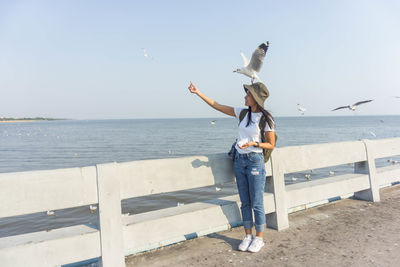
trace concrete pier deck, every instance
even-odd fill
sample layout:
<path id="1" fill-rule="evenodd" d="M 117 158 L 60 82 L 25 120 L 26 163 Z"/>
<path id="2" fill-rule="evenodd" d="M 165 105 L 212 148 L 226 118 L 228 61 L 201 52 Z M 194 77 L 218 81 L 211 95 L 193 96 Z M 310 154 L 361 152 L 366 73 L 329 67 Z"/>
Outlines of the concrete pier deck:
<path id="1" fill-rule="evenodd" d="M 243 237 L 243 228 L 239 227 L 226 231 L 194 239 L 177 244 L 132 256 L 126 257 L 126 266 L 267 266 L 399 266 L 400 258 L 400 184 L 389 188 L 381 189 L 381 202 L 369 202 L 352 199 L 346 199 L 295 213 L 289 215 L 290 228 L 280 232 L 269 229 L 265 229 L 264 236 L 265 246 L 259 253 L 239 252 L 237 247 Z"/>

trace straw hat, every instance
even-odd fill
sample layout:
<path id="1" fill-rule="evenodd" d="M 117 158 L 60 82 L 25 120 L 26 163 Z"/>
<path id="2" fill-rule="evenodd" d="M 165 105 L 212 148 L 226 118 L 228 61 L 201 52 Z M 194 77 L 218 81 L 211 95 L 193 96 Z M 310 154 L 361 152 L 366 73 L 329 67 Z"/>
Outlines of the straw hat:
<path id="1" fill-rule="evenodd" d="M 265 101 L 269 96 L 269 92 L 267 88 L 263 83 L 259 82 L 249 85 L 243 85 L 245 92 L 250 91 L 250 92 L 257 104 L 258 104 L 262 107 L 264 107 L 264 103 Z"/>

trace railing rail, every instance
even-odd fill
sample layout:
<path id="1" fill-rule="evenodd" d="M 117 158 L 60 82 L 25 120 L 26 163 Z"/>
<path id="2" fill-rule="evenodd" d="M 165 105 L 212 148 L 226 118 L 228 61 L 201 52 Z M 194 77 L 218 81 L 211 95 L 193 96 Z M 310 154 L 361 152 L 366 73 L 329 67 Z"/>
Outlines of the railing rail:
<path id="1" fill-rule="evenodd" d="M 39 171 L 34 171 L 11 173 L 4 173 L 0 174 L 0 217 L 6 217 L 33 213 L 51 210 L 55 210 L 87 205 L 94 203 L 98 203 L 97 192 L 96 169 L 95 165 L 90 167 L 74 168 Z"/>
<path id="2" fill-rule="evenodd" d="M 129 198 L 195 188 L 234 181 L 232 162 L 224 153 L 214 155 L 103 164 L 88 167 L 0 174 L 0 217 L 8 217 L 45 211 L 62 209 L 92 204 L 99 204 L 99 230 L 83 225 L 0 238 L 0 266 L 54 266 L 100 257 L 104 266 L 124 266 L 124 255 L 130 254 L 225 229 L 240 224 L 239 198 L 235 195 L 201 203 L 197 203 L 129 216 L 121 217 L 121 200 Z M 271 160 L 267 163 L 267 191 L 264 196 L 268 227 L 282 230 L 289 227 L 288 212 L 320 203 L 325 203 L 330 199 L 344 194 L 368 201 L 379 201 L 379 188 L 384 185 L 400 181 L 400 165 L 376 168 L 375 159 L 400 155 L 400 138 L 380 139 L 276 148 L 271 156 Z M 285 186 L 284 175 L 288 173 L 339 165 L 354 162 L 354 173 Z"/>

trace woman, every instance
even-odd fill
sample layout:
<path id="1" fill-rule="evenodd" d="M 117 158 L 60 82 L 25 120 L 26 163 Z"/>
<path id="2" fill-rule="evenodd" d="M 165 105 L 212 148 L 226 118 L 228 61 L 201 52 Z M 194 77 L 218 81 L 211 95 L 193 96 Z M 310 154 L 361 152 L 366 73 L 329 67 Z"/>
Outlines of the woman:
<path id="1" fill-rule="evenodd" d="M 266 220 L 264 206 L 264 192 L 266 175 L 263 151 L 262 149 L 274 149 L 275 144 L 274 121 L 270 113 L 263 108 L 265 100 L 269 95 L 267 88 L 263 83 L 255 83 L 251 85 L 243 85 L 246 93 L 245 100 L 245 105 L 248 106 L 247 112 L 243 120 L 239 121 L 238 136 L 234 161 L 234 168 L 241 204 L 242 218 L 246 236 L 239 245 L 238 249 L 242 251 L 258 252 L 264 245 L 262 236 Z M 190 83 L 189 91 L 197 95 L 213 108 L 225 114 L 238 118 L 243 110 L 242 108 L 236 108 L 220 104 L 208 97 L 198 90 L 194 84 Z M 266 120 L 266 125 L 264 129 L 265 142 L 261 142 L 261 132 L 259 128 L 259 122 L 263 115 Z M 253 219 L 252 212 L 254 212 L 256 235 L 254 239 L 252 235 Z"/>

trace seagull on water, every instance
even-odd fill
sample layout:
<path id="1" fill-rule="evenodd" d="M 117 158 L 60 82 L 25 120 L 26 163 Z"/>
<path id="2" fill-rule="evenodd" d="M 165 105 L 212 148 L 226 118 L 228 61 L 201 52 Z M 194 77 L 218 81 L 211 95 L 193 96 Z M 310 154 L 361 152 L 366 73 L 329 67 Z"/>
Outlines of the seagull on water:
<path id="1" fill-rule="evenodd" d="M 301 114 L 301 115 L 305 115 L 304 114 L 306 110 L 306 109 L 299 104 L 297 104 L 297 108 Z"/>
<path id="2" fill-rule="evenodd" d="M 211 122 L 210 120 L 210 124 L 215 124 L 216 122 L 216 120 L 212 120 Z"/>
<path id="3" fill-rule="evenodd" d="M 257 74 L 260 71 L 263 64 L 263 61 L 269 46 L 269 42 L 267 41 L 258 46 L 256 50 L 253 52 L 250 62 L 247 58 L 241 51 L 241 53 L 244 63 L 244 67 L 233 71 L 234 72 L 243 74 L 251 78 L 251 82 L 253 83 L 255 79 L 261 82 L 261 81 Z"/>
<path id="4" fill-rule="evenodd" d="M 347 108 L 353 111 L 355 111 L 357 106 L 363 104 L 373 101 L 374 100 L 366 100 L 364 101 L 360 101 L 356 103 L 355 103 L 352 105 L 343 106 L 336 108 L 331 111 L 334 111 L 340 109 Z"/>
<path id="5" fill-rule="evenodd" d="M 50 210 L 46 212 L 47 216 L 52 216 L 56 213 L 54 211 L 50 211 Z"/>
<path id="6" fill-rule="evenodd" d="M 388 159 L 390 160 L 386 160 L 390 163 L 392 164 L 396 164 L 399 162 L 396 160 Z"/>
<path id="7" fill-rule="evenodd" d="M 90 212 L 93 213 L 97 210 L 97 206 L 93 205 L 90 205 L 89 208 L 90 208 Z"/>

